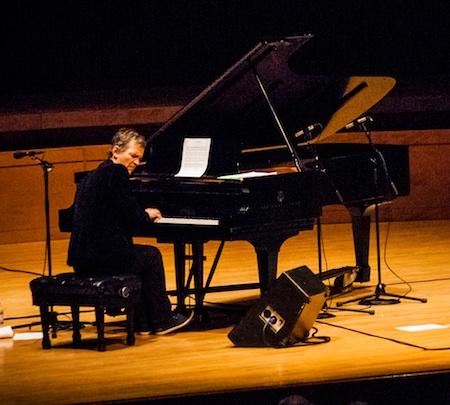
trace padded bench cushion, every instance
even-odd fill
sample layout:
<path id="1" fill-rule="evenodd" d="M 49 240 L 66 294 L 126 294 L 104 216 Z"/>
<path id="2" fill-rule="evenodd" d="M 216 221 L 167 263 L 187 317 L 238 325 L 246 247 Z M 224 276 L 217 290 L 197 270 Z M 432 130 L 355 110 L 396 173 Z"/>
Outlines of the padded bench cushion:
<path id="1" fill-rule="evenodd" d="M 73 322 L 73 341 L 75 345 L 79 345 L 81 340 L 79 316 L 79 306 L 94 306 L 96 319 L 98 339 L 97 346 L 99 351 L 105 351 L 104 326 L 104 312 L 109 308 L 125 308 L 127 327 L 127 345 L 134 345 L 134 329 L 133 325 L 134 313 L 134 306 L 140 299 L 141 281 L 138 276 L 125 274 L 121 275 L 89 276 L 72 273 L 64 273 L 53 276 L 44 276 L 34 279 L 30 283 L 34 305 L 40 305 L 41 320 L 43 331 L 42 345 L 44 349 L 51 349 L 49 329 L 53 321 L 50 315 L 49 307 L 54 305 L 71 306 Z M 54 337 L 56 337 L 56 333 L 53 329 Z"/>
<path id="2" fill-rule="evenodd" d="M 62 301 L 77 297 L 79 302 L 86 301 L 85 304 L 95 301 L 113 302 L 117 300 L 123 302 L 130 301 L 135 302 L 138 298 L 141 287 L 141 280 L 136 275 L 120 275 L 92 276 L 78 275 L 74 273 L 63 273 L 53 276 L 45 276 L 34 279 L 30 283 L 34 304 L 38 305 L 43 302 L 50 301 Z"/>

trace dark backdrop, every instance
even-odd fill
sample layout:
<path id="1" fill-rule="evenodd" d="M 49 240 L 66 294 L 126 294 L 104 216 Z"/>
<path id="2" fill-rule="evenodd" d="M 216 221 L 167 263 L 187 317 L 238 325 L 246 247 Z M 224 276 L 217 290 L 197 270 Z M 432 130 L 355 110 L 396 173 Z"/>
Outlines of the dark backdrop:
<path id="1" fill-rule="evenodd" d="M 0 114 L 69 109 L 81 107 L 145 105 L 153 101 L 168 105 L 181 105 L 189 100 L 260 41 L 310 33 L 316 37 L 301 68 L 313 72 L 386 75 L 394 76 L 398 82 L 389 96 L 369 112 L 375 119 L 373 130 L 437 129 L 450 127 L 450 23 L 446 5 L 449 1 L 360 0 L 122 0 L 38 1 L 5 0 L 0 3 Z M 10 131 L 0 128 L 0 150 L 7 150 L 108 143 L 113 128 L 96 126 L 83 128 L 62 128 L 22 131 Z M 159 126 L 150 124 L 139 127 L 147 134 L 154 132 Z"/>
<path id="2" fill-rule="evenodd" d="M 238 1 L 190 0 L 140 1 L 18 1 L 6 0 L 2 2 L 0 92 L 4 96 L 92 90 L 143 89 L 157 86 L 202 85 L 210 81 L 258 41 L 295 34 L 314 33 L 317 39 L 316 59 L 309 61 L 313 69 L 341 69 L 356 68 L 367 73 L 392 74 L 399 79 L 400 84 L 426 80 L 431 76 L 446 76 L 450 70 L 449 55 L 449 19 L 444 2 L 391 0 L 387 1 L 354 0 L 336 1 L 281 1 L 244 0 Z"/>

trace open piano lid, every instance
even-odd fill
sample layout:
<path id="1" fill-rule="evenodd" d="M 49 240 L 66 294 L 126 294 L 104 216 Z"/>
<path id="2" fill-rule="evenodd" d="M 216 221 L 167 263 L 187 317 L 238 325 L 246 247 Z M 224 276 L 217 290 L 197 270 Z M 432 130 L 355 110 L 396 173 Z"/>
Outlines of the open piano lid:
<path id="1" fill-rule="evenodd" d="M 259 43 L 236 63 L 178 112 L 150 137 L 148 156 L 151 162 L 155 153 L 164 155 L 166 161 L 175 153 L 173 159 L 179 162 L 182 140 L 187 137 L 210 137 L 223 151 L 227 150 L 231 154 L 247 150 L 286 147 L 285 142 L 260 88 L 257 80 L 258 76 L 271 102 L 285 132 L 294 143 L 299 144 L 294 135 L 300 130 L 314 123 L 320 123 L 323 128 L 321 132 L 313 141 L 322 141 L 364 113 L 387 94 L 395 84 L 395 79 L 388 77 L 310 73 L 302 71 L 302 61 L 311 57 L 308 44 L 313 42 L 313 35 L 289 37 L 278 41 Z M 226 165 L 223 170 L 227 171 Z"/>

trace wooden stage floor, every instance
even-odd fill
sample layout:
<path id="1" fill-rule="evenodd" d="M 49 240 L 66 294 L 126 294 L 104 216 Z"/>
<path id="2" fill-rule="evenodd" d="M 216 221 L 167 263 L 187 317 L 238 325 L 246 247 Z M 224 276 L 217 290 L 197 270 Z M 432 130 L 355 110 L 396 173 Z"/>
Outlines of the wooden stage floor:
<path id="1" fill-rule="evenodd" d="M 436 394 L 438 398 L 432 403 L 446 403 L 446 389 L 450 367 L 450 221 L 425 221 L 381 223 L 382 258 L 381 273 L 388 292 L 408 293 L 408 287 L 400 278 L 407 281 L 411 287 L 410 296 L 427 298 L 427 304 L 403 298 L 398 305 L 373 306 L 375 314 L 330 310 L 336 317 L 316 320 L 315 325 L 319 335 L 331 337 L 329 343 L 309 346 L 294 346 L 283 348 L 235 348 L 226 336 L 233 326 L 232 305 L 258 299 L 256 290 L 225 292 L 207 295 L 206 300 L 214 310 L 220 302 L 227 311 L 214 313 L 211 327 L 204 330 L 192 330 L 165 336 L 137 336 L 136 346 L 128 347 L 113 339 L 125 337 L 123 331 L 112 324 L 107 329 L 107 337 L 112 339 L 105 352 L 97 352 L 89 344 L 79 349 L 70 348 L 71 331 L 60 331 L 51 350 L 42 350 L 40 340 L 25 340 L 0 339 L 0 404 L 57 404 L 127 402 L 143 403 L 150 400 L 165 400 L 172 403 L 213 403 L 219 398 L 237 402 L 277 404 L 278 400 L 290 393 L 302 394 L 315 403 L 348 403 L 348 399 L 367 401 L 371 403 L 393 403 L 393 398 L 402 398 L 399 403 L 430 403 L 425 396 Z M 16 333 L 29 332 L 23 325 L 39 318 L 20 318 L 38 314 L 38 308 L 32 306 L 28 283 L 34 275 L 0 270 L 0 301 L 5 311 L 5 324 L 13 326 Z M 244 242 L 226 243 L 213 285 L 257 281 L 255 256 L 250 245 Z M 327 269 L 354 264 L 350 224 L 323 225 L 323 240 Z M 316 232 L 303 232 L 286 242 L 282 248 L 279 260 L 279 272 L 305 265 L 317 273 Z M 44 266 L 44 243 L 38 242 L 0 246 L 0 267 L 42 273 Z M 360 285 L 344 296 L 334 298 L 332 303 L 373 292 L 377 281 L 375 246 L 372 234 L 370 258 L 372 269 L 371 282 Z M 53 274 L 69 271 L 65 264 L 66 240 L 52 242 Z M 172 251 L 169 245 L 159 245 L 164 255 L 168 288 L 174 287 Z M 340 398 L 330 401 L 331 392 L 353 384 L 354 391 L 349 390 Z M 207 269 L 219 244 L 211 242 L 206 247 Z M 90 343 L 96 332 L 88 322 L 81 335 Z M 87 322 L 93 320 L 93 313 L 87 312 L 81 316 Z M 401 330 L 400 327 L 418 327 L 415 332 Z M 356 303 L 343 308 L 362 309 Z M 39 325 L 32 327 L 30 331 L 40 331 Z M 395 394 L 389 385 L 397 383 Z M 55 308 L 60 314 L 68 308 Z M 381 387 L 377 385 L 381 380 L 387 382 Z M 118 318 L 106 318 L 110 323 Z"/>

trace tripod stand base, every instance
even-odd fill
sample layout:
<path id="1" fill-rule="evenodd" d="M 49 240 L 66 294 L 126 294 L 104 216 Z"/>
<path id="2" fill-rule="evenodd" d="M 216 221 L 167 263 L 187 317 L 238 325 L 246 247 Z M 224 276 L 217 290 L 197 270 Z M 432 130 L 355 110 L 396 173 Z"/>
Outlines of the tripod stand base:
<path id="1" fill-rule="evenodd" d="M 336 317 L 335 315 L 325 311 L 323 311 L 318 315 L 317 319 L 327 319 Z"/>
<path id="2" fill-rule="evenodd" d="M 413 297 L 409 297 L 405 295 L 394 294 L 392 293 L 387 293 L 385 289 L 385 284 L 379 283 L 376 288 L 375 293 L 372 295 L 367 297 L 363 297 L 359 302 L 360 305 L 389 305 L 401 303 L 400 299 L 408 299 L 418 301 L 423 303 L 427 303 L 427 299 L 423 298 Z M 391 298 L 382 298 L 382 296 L 387 297 L 393 297 Z"/>
<path id="3" fill-rule="evenodd" d="M 399 304 L 400 300 L 397 298 L 382 298 L 378 296 L 374 295 L 376 296 L 369 297 L 362 299 L 359 301 L 359 305 L 388 305 Z"/>
<path id="4" fill-rule="evenodd" d="M 336 303 L 337 307 L 350 303 L 358 301 L 358 305 L 391 305 L 401 303 L 400 299 L 407 299 L 421 302 L 426 304 L 427 300 L 426 298 L 412 297 L 404 295 L 389 293 L 386 292 L 384 284 L 380 283 L 376 287 L 374 294 L 367 296 Z M 393 297 L 391 298 L 382 298 L 385 297 Z"/>

